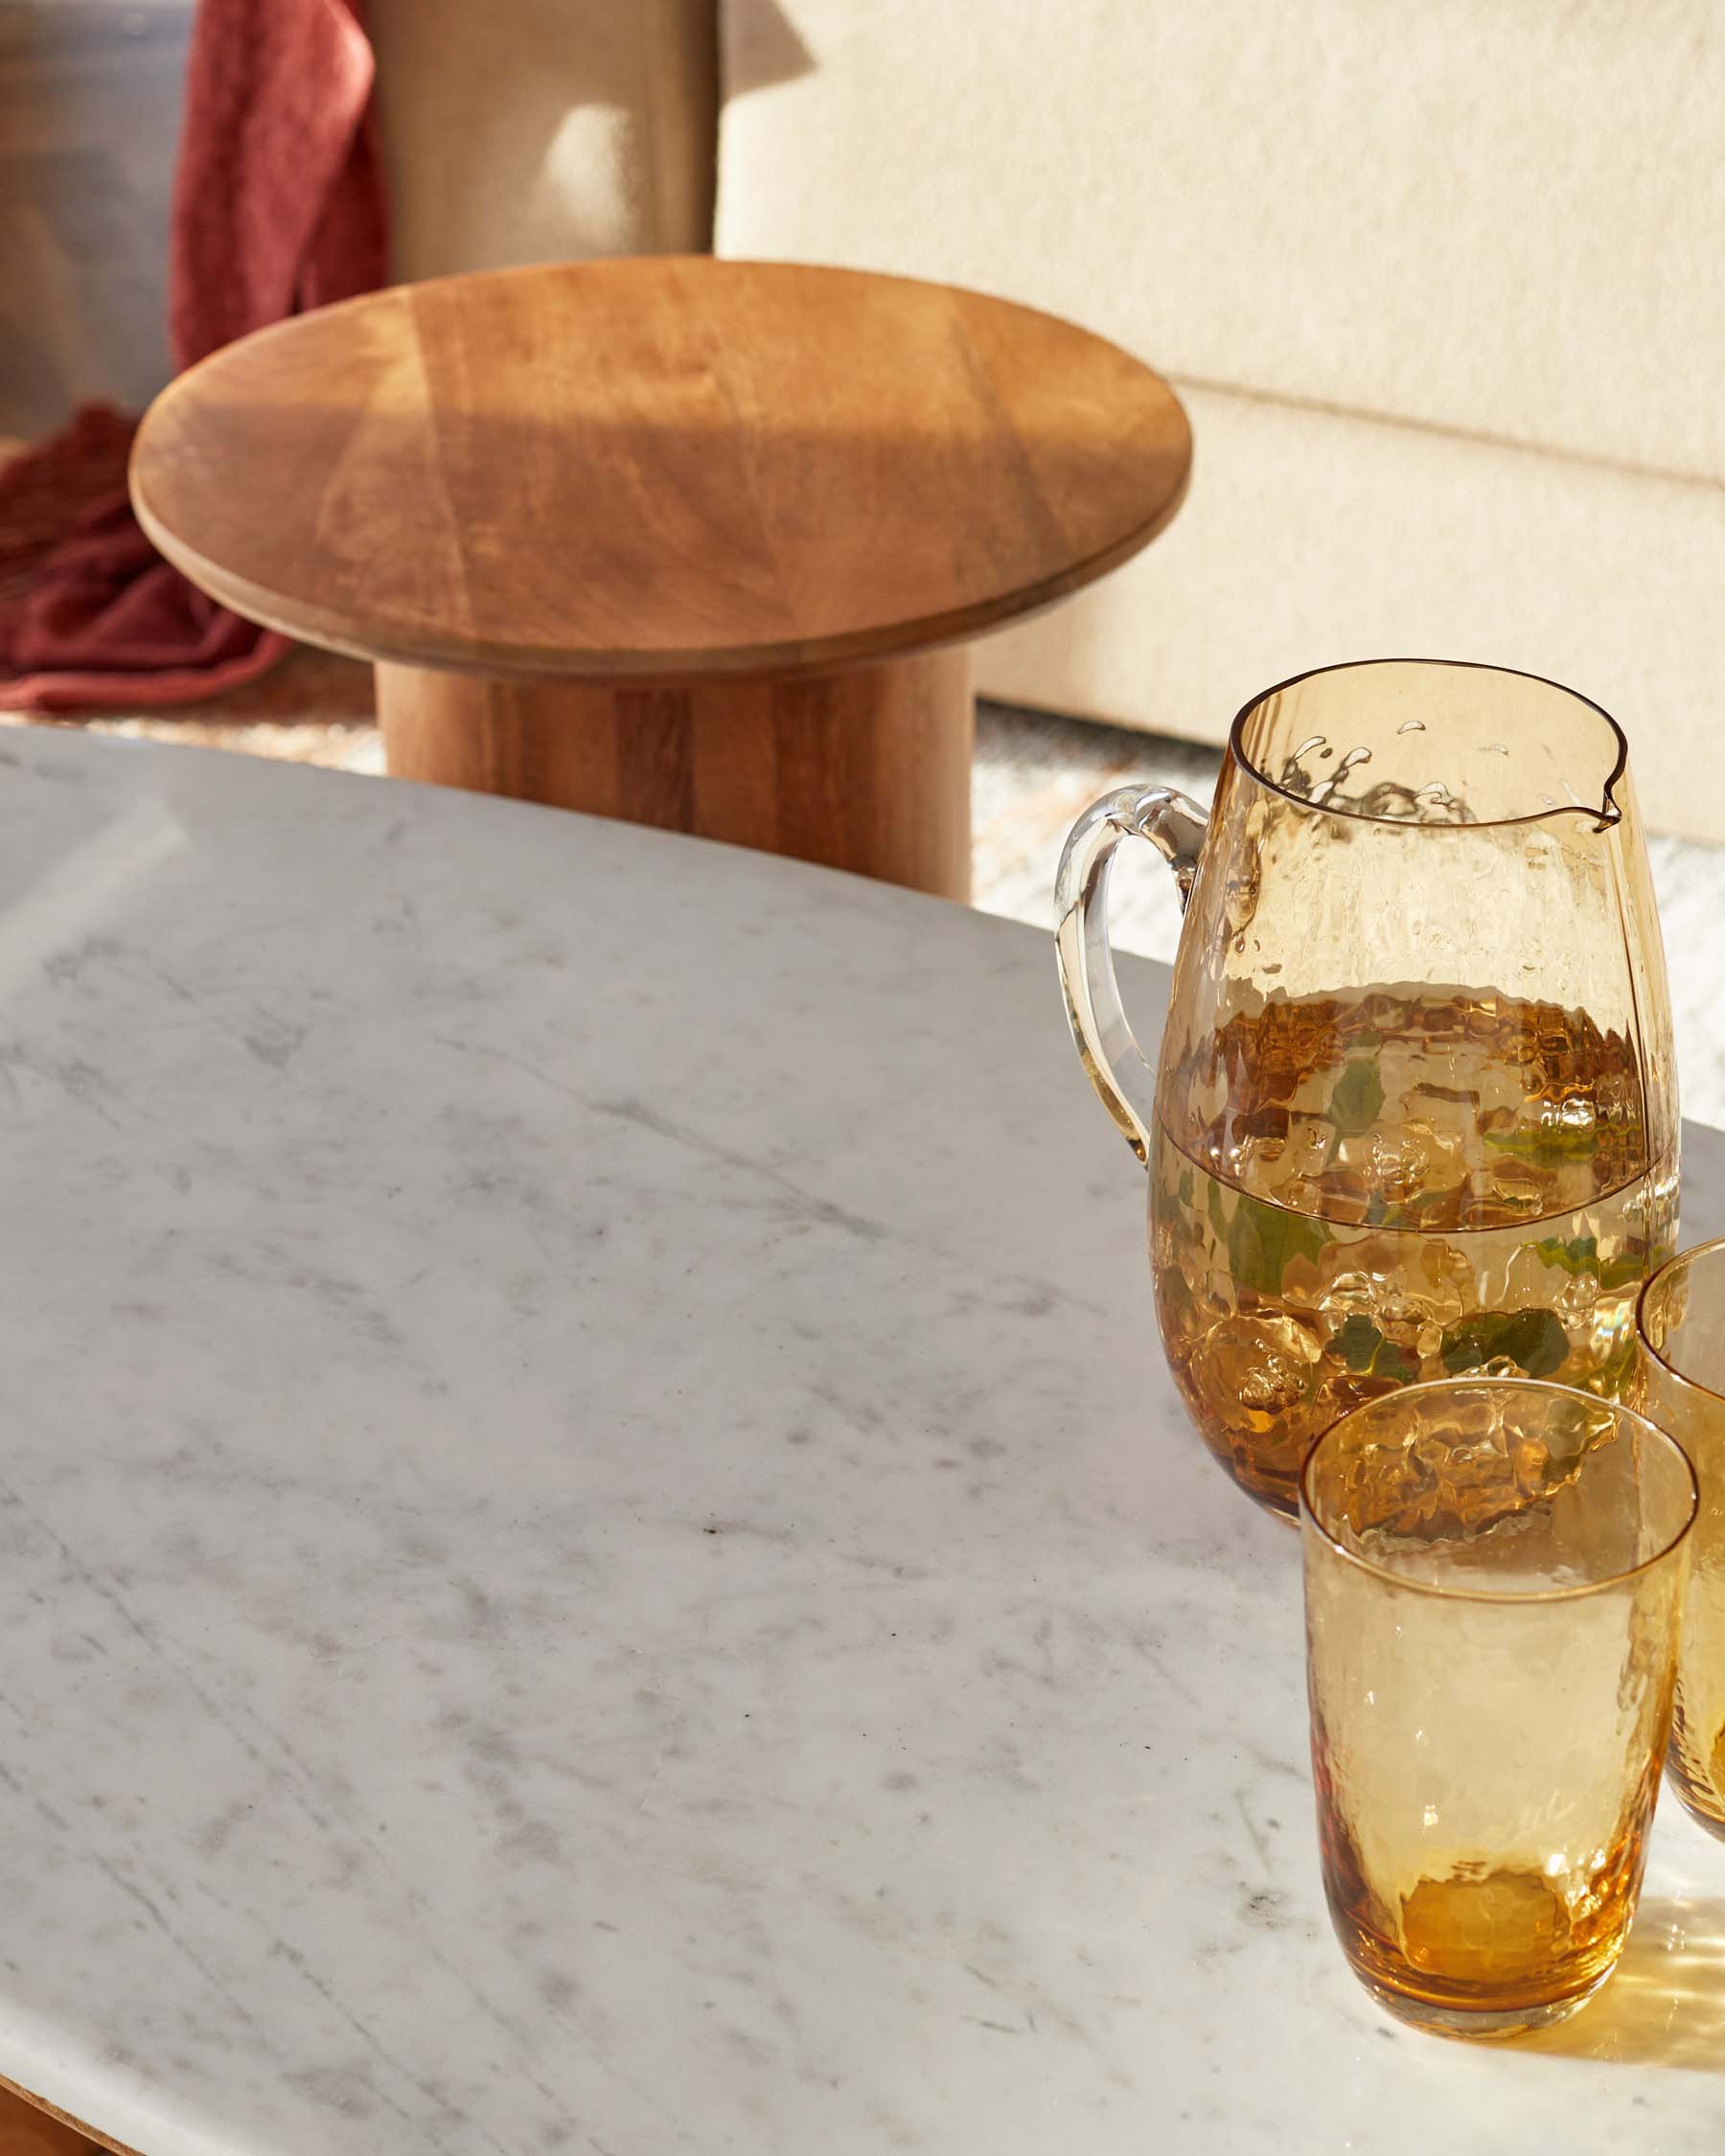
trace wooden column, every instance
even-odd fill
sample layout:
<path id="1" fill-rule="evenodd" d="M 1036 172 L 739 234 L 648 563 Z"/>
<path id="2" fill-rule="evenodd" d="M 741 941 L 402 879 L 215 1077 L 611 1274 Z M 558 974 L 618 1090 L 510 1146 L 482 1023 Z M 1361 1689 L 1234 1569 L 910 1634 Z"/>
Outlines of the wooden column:
<path id="1" fill-rule="evenodd" d="M 378 711 L 391 774 L 544 802 L 777 852 L 965 901 L 970 891 L 970 782 L 975 720 L 969 649 L 961 646 L 810 678 L 719 678 L 679 686 L 620 686 L 494 678 L 385 663 L 377 664 Z"/>

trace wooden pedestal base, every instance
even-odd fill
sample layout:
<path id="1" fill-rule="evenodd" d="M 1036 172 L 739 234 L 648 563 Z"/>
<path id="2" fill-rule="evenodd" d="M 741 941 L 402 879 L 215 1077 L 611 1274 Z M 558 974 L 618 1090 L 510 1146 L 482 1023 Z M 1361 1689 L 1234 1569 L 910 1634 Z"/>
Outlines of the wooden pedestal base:
<path id="1" fill-rule="evenodd" d="M 376 666 L 378 712 L 390 773 L 567 807 L 781 853 L 965 901 L 970 889 L 970 772 L 975 726 L 969 650 L 961 646 L 814 678 L 717 678 L 688 686 L 621 686 L 490 678 L 387 663 Z"/>

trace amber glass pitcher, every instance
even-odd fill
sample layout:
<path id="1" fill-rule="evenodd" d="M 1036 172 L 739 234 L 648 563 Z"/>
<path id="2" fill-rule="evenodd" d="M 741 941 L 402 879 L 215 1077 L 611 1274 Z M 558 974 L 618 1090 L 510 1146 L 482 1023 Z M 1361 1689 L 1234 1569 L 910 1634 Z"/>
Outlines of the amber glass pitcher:
<path id="1" fill-rule="evenodd" d="M 1614 1397 L 1631 1368 L 1638 1287 L 1674 1248 L 1678 1185 L 1678 1111 L 1663 951 L 1621 728 L 1590 700 L 1537 677 L 1463 663 L 1387 659 L 1300 676 L 1254 700 L 1235 719 L 1211 814 L 1168 789 L 1124 789 L 1093 804 L 1070 836 L 1057 886 L 1059 963 L 1074 1037 L 1095 1089 L 1148 1171 L 1152 1277 L 1162 1343 L 1185 1404 L 1216 1458 L 1259 1502 L 1291 1516 L 1306 1450 L 1339 1415 L 1404 1384 L 1464 1372 L 1545 1378 Z M 1185 914 L 1155 1078 L 1122 1011 L 1105 924 L 1109 865 L 1123 837 L 1148 838 L 1173 867 Z"/>

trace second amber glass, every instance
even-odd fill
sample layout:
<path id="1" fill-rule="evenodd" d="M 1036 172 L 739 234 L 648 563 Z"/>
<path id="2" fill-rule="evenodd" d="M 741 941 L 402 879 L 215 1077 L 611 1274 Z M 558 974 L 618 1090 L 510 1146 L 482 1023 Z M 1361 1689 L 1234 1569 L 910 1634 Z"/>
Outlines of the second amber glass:
<path id="1" fill-rule="evenodd" d="M 1438 662 L 1385 661 L 1331 669 L 1281 684 L 1238 715 L 1210 817 L 1162 789 L 1128 790 L 1096 803 L 1069 840 L 1058 896 L 1060 959 L 1071 1021 L 1092 1081 L 1149 1171 L 1151 1260 L 1161 1338 L 1184 1402 L 1212 1452 L 1254 1498 L 1291 1515 L 1305 1449 L 1342 1412 L 1403 1385 L 1482 1367 L 1616 1393 L 1631 1363 L 1638 1286 L 1674 1247 L 1678 1126 L 1663 957 L 1622 732 L 1597 705 L 1552 683 L 1504 670 Z M 1127 1026 L 1108 953 L 1105 880 L 1122 837 L 1145 837 L 1171 861 L 1187 906 L 1155 1085 Z"/>
<path id="2" fill-rule="evenodd" d="M 1313 1761 L 1324 1883 L 1333 1921 L 1354 1973 L 1398 2016 L 1442 2033 L 1500 2037 L 1566 2018 L 1605 1981 L 1621 1953 L 1638 1896 L 1669 1720 L 1694 1479 L 1677 1443 L 1629 1410 L 1565 1388 L 1524 1381 L 1468 1380 L 1414 1387 L 1346 1415 L 1312 1449 L 1301 1480 Z"/>
<path id="3" fill-rule="evenodd" d="M 1712 1833 L 1725 1839 L 1725 1238 L 1678 1254 L 1647 1283 L 1637 1313 L 1642 1355 L 1633 1397 L 1638 1408 L 1683 1445 L 1694 1465 L 1701 1493 L 1678 1671 L 1677 1701 L 1668 1770 L 1687 1809 Z"/>

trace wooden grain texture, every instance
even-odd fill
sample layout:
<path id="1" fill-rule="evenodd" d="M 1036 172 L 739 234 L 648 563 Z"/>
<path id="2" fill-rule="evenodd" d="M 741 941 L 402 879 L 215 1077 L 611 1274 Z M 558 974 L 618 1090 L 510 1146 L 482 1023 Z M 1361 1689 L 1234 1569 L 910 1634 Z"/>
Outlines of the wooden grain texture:
<path id="1" fill-rule="evenodd" d="M 133 491 L 146 529 L 189 577 L 242 612 L 311 641 L 374 658 L 499 676 L 669 681 L 831 669 L 968 638 L 1058 598 L 1129 558 L 1173 516 L 1186 484 L 1191 441 L 1178 400 L 1157 375 L 1117 348 L 1050 315 L 946 287 L 844 270 L 664 257 L 504 270 L 391 289 L 275 327 L 222 351 L 171 386 L 150 410 L 134 453 Z"/>
<path id="2" fill-rule="evenodd" d="M 843 868 L 961 900 L 970 895 L 970 768 L 974 717 L 969 651 L 962 646 L 818 677 L 728 679 L 680 686 L 514 681 L 384 665 L 378 669 L 379 712 L 391 771 L 688 832 Z"/>

